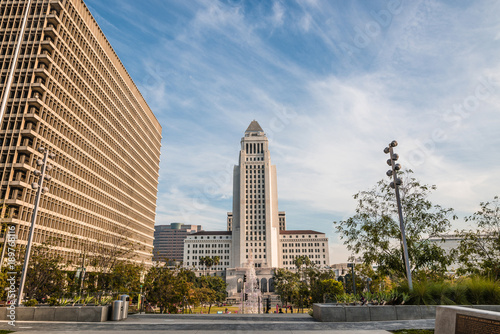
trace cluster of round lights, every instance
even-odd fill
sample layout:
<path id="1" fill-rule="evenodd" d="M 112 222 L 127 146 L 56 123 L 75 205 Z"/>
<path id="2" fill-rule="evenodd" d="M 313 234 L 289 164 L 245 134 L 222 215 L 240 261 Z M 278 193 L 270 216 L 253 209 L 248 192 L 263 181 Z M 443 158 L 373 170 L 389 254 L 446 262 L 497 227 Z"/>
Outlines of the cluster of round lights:
<path id="1" fill-rule="evenodd" d="M 391 153 L 391 158 L 387 160 L 387 164 L 392 167 L 391 169 L 386 172 L 387 177 L 392 177 L 395 173 L 395 172 L 400 170 L 402 166 L 398 163 L 394 163 L 399 159 L 399 155 L 395 153 Z M 384 149 L 384 153 L 389 154 L 393 150 L 390 150 L 398 145 L 397 140 L 393 140 L 389 145 L 389 146 Z M 390 187 L 394 189 L 396 185 L 399 186 L 402 184 L 402 180 L 400 178 L 396 178 L 395 183 L 393 182 L 390 183 Z"/>
<path id="2" fill-rule="evenodd" d="M 38 182 L 33 182 L 31 186 L 32 186 L 32 189 L 37 190 L 40 186 Z M 44 160 L 42 159 L 38 159 L 35 163 L 39 166 L 43 166 L 44 164 Z M 45 169 L 47 172 L 51 170 L 52 170 L 53 166 L 50 164 L 46 164 Z M 34 170 L 34 172 L 33 172 L 35 176 L 41 176 L 42 172 L 39 170 Z M 44 176 L 44 180 L 49 181 L 53 178 L 49 175 L 45 174 Z M 37 150 L 41 153 L 44 154 L 46 150 L 45 149 L 44 147 L 41 147 Z M 48 187 L 42 187 L 42 193 L 46 193 L 49 191 Z M 51 160 L 55 158 L 55 154 L 53 153 L 49 153 L 48 156 Z"/>

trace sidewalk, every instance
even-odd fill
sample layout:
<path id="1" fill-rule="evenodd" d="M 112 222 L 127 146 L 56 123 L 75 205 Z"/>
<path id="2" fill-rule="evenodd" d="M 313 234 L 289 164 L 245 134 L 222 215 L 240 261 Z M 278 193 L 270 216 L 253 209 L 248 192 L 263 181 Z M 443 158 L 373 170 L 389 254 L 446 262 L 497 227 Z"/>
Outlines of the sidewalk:
<path id="1" fill-rule="evenodd" d="M 15 330 L 16 334 L 31 333 L 44 333 L 69 334 L 88 333 L 111 334 L 123 334 L 128 331 L 133 332 L 145 332 L 153 334 L 165 333 L 182 334 L 249 333 L 296 334 L 312 333 L 317 334 L 338 334 L 342 333 L 357 334 L 388 334 L 388 330 L 405 329 L 430 329 L 434 328 L 434 320 L 382 321 L 378 322 L 334 323 L 318 322 L 306 314 L 282 315 L 247 315 L 235 314 L 225 315 L 221 314 L 197 315 L 163 315 L 144 314 L 140 315 L 130 315 L 125 321 L 96 323 L 58 322 L 16 322 L 16 327 L 9 326 L 6 321 L 0 322 L 0 329 Z"/>

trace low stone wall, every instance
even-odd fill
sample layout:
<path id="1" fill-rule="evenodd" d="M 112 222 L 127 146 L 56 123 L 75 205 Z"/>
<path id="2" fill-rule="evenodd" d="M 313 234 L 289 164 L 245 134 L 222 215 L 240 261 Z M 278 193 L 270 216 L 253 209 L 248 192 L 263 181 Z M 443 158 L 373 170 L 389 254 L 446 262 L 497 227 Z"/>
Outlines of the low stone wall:
<path id="1" fill-rule="evenodd" d="M 21 306 L 15 308 L 15 321 L 64 321 L 87 322 L 103 322 L 108 320 L 111 307 L 109 305 L 105 306 L 50 306 L 28 307 Z M 8 316 L 12 314 L 12 310 L 5 307 L 1 307 L 0 312 L 4 320 L 11 320 Z"/>
<path id="2" fill-rule="evenodd" d="M 500 333 L 500 305 L 491 305 L 485 309 L 451 306 L 438 306 L 436 311 L 435 334 L 476 333 Z"/>
<path id="3" fill-rule="evenodd" d="M 436 306 L 426 305 L 398 305 L 374 306 L 370 305 L 360 306 L 347 306 L 331 304 L 313 304 L 313 317 L 317 320 L 323 322 L 352 322 L 375 321 L 405 320 L 428 319 L 434 319 L 436 316 Z M 482 309 L 500 312 L 500 305 L 480 305 L 476 306 L 466 306 L 469 308 Z"/>

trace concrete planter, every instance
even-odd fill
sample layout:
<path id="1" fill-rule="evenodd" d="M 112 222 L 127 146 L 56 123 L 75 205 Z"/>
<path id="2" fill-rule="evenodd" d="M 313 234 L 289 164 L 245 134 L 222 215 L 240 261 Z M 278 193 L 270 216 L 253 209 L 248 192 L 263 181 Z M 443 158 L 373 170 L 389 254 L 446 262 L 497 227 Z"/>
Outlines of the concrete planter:
<path id="1" fill-rule="evenodd" d="M 407 320 L 428 319 L 436 319 L 436 305 L 398 305 L 374 306 L 370 305 L 362 306 L 349 306 L 330 304 L 313 304 L 313 316 L 317 321 L 326 322 L 350 322 L 373 321 Z M 463 307 L 491 311 L 496 312 L 500 312 L 500 305 L 478 305 L 470 306 Z"/>
<path id="2" fill-rule="evenodd" d="M 64 321 L 87 322 L 103 322 L 108 320 L 109 316 L 110 305 L 104 306 L 50 306 L 28 307 L 19 307 L 15 308 L 15 320 L 20 321 Z M 6 307 L 2 307 L 0 311 L 4 320 L 10 320 L 7 316 L 13 312 Z"/>

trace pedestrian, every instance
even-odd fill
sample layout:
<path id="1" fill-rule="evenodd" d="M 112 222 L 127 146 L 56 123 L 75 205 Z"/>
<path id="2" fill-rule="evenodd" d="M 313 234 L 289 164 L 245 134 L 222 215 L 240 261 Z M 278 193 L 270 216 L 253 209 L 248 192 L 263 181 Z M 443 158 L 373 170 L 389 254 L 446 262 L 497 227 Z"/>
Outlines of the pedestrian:
<path id="1" fill-rule="evenodd" d="M 277 311 L 279 311 L 279 307 L 277 303 L 276 306 L 276 313 L 280 313 Z"/>

